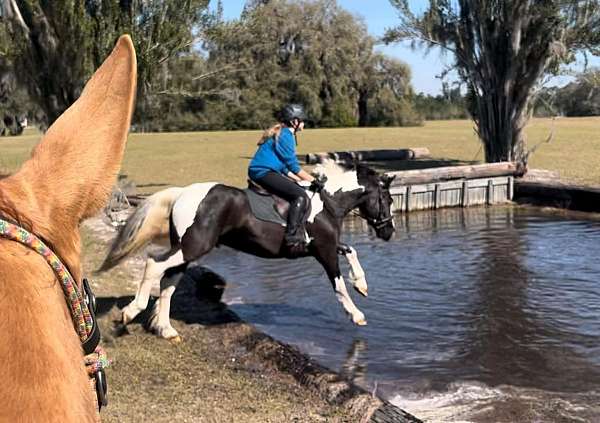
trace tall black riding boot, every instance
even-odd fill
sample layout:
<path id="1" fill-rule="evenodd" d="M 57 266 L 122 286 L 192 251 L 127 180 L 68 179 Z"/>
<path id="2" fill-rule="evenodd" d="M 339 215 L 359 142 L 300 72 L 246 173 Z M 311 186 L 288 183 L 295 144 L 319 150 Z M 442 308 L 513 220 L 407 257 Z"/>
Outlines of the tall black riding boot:
<path id="1" fill-rule="evenodd" d="M 307 200 L 303 195 L 290 203 L 287 221 L 287 225 L 285 235 L 285 241 L 287 246 L 290 247 L 303 246 L 306 242 L 303 226 L 303 222 L 306 209 Z"/>

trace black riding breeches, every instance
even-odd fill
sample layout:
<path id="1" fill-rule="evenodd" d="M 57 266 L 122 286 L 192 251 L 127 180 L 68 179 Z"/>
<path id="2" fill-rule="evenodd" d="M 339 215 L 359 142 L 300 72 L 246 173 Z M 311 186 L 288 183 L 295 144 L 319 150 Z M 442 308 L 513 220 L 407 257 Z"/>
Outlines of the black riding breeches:
<path id="1" fill-rule="evenodd" d="M 276 172 L 269 172 L 263 177 L 255 181 L 258 183 L 270 192 L 286 200 L 291 203 L 293 203 L 299 198 L 305 198 L 304 204 L 308 204 L 308 198 L 304 189 L 290 179 Z"/>
<path id="2" fill-rule="evenodd" d="M 288 178 L 275 172 L 271 172 L 256 181 L 270 192 L 286 200 L 290 203 L 287 219 L 287 224 L 285 232 L 285 238 L 286 244 L 292 248 L 303 246 L 305 242 L 304 230 L 298 230 L 302 228 L 309 206 L 309 200 L 304 189 Z"/>

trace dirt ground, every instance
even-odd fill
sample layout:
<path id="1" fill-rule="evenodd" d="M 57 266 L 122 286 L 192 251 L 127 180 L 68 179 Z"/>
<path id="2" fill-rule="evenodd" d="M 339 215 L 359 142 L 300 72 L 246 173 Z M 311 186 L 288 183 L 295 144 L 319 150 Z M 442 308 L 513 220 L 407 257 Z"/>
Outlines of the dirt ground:
<path id="1" fill-rule="evenodd" d="M 145 315 L 124 329 L 117 324 L 120 308 L 133 298 L 137 281 L 141 278 L 144 264 L 143 256 L 138 255 L 104 274 L 92 274 L 106 253 L 109 242 L 116 232 L 99 217 L 88 221 L 83 226 L 84 252 L 84 267 L 98 299 L 98 307 L 103 335 L 103 344 L 112 362 L 108 371 L 109 387 L 109 406 L 102 411 L 103 422 L 351 422 L 353 418 L 339 407 L 331 406 L 314 392 L 298 383 L 291 375 L 279 371 L 243 346 L 253 334 L 253 329 L 236 318 L 223 304 L 197 300 L 191 283 L 178 290 L 173 300 L 174 326 L 183 337 L 183 342 L 176 345 L 158 338 L 144 329 Z"/>
<path id="2" fill-rule="evenodd" d="M 183 337 L 184 341 L 176 345 L 156 337 L 144 329 L 145 315 L 124 329 L 116 322 L 120 316 L 119 309 L 132 300 L 138 280 L 142 277 L 144 258 L 140 255 L 129 259 L 110 271 L 102 274 L 92 274 L 106 254 L 110 240 L 117 232 L 99 216 L 83 224 L 84 269 L 90 280 L 98 299 L 98 311 L 103 332 L 103 345 L 113 363 L 108 370 L 109 390 L 109 405 L 101 413 L 104 422 L 343 422 L 357 421 L 341 407 L 330 405 L 315 392 L 297 382 L 291 374 L 280 371 L 245 346 L 256 330 L 239 320 L 223 304 L 198 300 L 191 283 L 184 284 L 174 295 L 172 313 L 174 326 Z"/>

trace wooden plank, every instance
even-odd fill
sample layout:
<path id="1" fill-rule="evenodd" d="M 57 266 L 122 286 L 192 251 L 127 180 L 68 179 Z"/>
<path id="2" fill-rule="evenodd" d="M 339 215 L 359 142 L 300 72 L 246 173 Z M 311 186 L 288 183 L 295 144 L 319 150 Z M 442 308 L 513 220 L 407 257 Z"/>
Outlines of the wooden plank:
<path id="1" fill-rule="evenodd" d="M 508 195 L 509 187 L 508 183 L 504 185 L 495 185 L 494 188 L 494 193 L 493 204 L 498 204 L 505 203 L 510 201 Z"/>
<path id="2" fill-rule="evenodd" d="M 455 166 L 415 170 L 388 172 L 387 174 L 396 177 L 392 184 L 395 185 L 407 185 L 433 183 L 437 182 L 460 179 L 475 179 L 502 176 L 511 176 L 523 174 L 523 169 L 512 162 L 495 163 L 478 165 L 462 166 Z"/>
<path id="3" fill-rule="evenodd" d="M 461 205 L 462 189 L 462 183 L 459 188 L 455 188 L 446 190 L 446 189 L 442 190 L 441 199 L 441 207 L 456 207 Z"/>
<path id="4" fill-rule="evenodd" d="M 504 203 L 509 200 L 510 181 L 512 177 L 494 177 L 472 180 L 448 181 L 429 184 L 423 184 L 392 186 L 389 191 L 394 199 L 395 211 L 406 211 L 432 209 L 436 209 L 448 207 L 467 207 L 477 205 Z"/>
<path id="5" fill-rule="evenodd" d="M 433 191 L 424 191 L 416 193 L 411 191 L 412 199 L 412 204 L 411 206 L 412 210 L 425 210 L 432 209 L 434 200 Z"/>
<path id="6" fill-rule="evenodd" d="M 488 194 L 487 183 L 485 186 L 471 187 L 469 182 L 468 193 L 468 206 L 482 205 L 486 204 L 487 200 L 487 192 Z"/>
<path id="7" fill-rule="evenodd" d="M 460 205 L 463 207 L 468 207 L 469 205 L 469 195 L 468 182 L 466 179 L 462 184 L 462 192 L 461 201 Z"/>

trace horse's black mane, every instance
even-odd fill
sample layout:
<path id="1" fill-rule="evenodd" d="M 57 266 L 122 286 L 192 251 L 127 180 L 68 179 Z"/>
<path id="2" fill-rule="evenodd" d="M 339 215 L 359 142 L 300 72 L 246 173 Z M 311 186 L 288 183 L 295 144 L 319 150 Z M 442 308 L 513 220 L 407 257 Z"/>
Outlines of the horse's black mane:
<path id="1" fill-rule="evenodd" d="M 323 201 L 324 209 L 328 212 L 333 216 L 337 218 L 344 218 L 344 210 L 341 209 L 333 199 L 333 198 L 329 193 L 324 190 L 320 191 L 321 200 Z"/>

